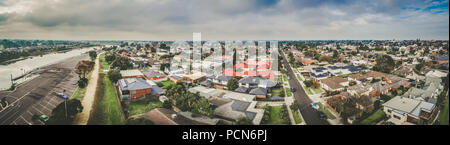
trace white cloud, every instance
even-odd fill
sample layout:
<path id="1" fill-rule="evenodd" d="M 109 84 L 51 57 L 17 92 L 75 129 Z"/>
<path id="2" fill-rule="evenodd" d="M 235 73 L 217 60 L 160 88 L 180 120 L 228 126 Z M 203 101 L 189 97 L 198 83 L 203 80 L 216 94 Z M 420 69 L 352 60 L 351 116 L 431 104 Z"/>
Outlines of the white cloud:
<path id="1" fill-rule="evenodd" d="M 337 1 L 311 1 L 283 0 L 271 6 L 265 6 L 256 0 L 195 0 L 191 1 L 183 0 L 98 0 L 94 1 L 82 0 L 44 0 L 40 1 L 24 0 L 6 0 L 0 7 L 0 38 L 51 39 L 128 39 L 151 40 L 190 40 L 193 32 L 202 32 L 204 39 L 228 40 L 233 39 L 390 39 L 394 38 L 399 39 L 448 39 L 448 8 L 445 13 L 435 14 L 425 12 L 401 9 L 404 5 L 415 6 L 425 3 L 420 1 L 409 4 L 404 1 L 347 1 L 343 2 Z M 5 20 L 2 24 L 2 14 Z"/>

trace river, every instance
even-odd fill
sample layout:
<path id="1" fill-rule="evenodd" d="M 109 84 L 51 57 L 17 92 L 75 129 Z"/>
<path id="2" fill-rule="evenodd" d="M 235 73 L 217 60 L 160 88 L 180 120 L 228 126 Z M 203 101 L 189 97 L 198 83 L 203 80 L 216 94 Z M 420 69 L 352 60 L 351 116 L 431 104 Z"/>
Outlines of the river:
<path id="1" fill-rule="evenodd" d="M 76 56 L 80 55 L 94 49 L 95 47 L 87 47 L 89 48 L 77 49 L 73 50 L 63 53 L 55 53 L 47 54 L 42 56 L 33 56 L 33 57 L 10 64 L 6 65 L 0 65 L 0 90 L 4 90 L 9 88 L 11 85 L 11 74 L 13 78 L 14 78 L 18 77 L 28 72 L 38 68 L 57 63 L 63 60 Z M 20 79 L 15 82 L 21 82 L 34 77 L 28 77 L 26 78 Z"/>

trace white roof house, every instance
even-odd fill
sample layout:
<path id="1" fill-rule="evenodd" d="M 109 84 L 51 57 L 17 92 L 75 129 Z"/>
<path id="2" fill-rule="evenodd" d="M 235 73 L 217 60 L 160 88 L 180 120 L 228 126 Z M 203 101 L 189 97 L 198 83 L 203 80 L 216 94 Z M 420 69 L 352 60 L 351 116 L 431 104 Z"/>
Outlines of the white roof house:
<path id="1" fill-rule="evenodd" d="M 383 104 L 384 108 L 384 112 L 390 117 L 389 121 L 390 121 L 396 124 L 413 124 L 418 123 L 414 120 L 419 120 L 425 116 L 425 118 L 430 116 L 432 115 L 428 115 L 433 113 L 437 105 L 424 101 L 398 96 L 393 98 L 387 102 Z"/>
<path id="2" fill-rule="evenodd" d="M 144 74 L 142 72 L 136 69 L 132 70 L 121 70 L 120 72 L 123 78 L 137 77 L 141 77 L 142 76 L 143 78 Z"/>

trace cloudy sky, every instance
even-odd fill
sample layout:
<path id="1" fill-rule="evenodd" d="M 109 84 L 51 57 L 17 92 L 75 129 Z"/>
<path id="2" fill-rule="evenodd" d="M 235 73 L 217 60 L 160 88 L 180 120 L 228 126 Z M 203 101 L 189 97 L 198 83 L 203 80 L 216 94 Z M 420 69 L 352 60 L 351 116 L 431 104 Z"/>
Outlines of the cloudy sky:
<path id="1" fill-rule="evenodd" d="M 0 38 L 33 39 L 84 40 L 192 40 L 192 32 L 202 32 L 202 40 L 321 40 L 332 39 L 337 40 L 360 39 L 449 39 L 449 0 L 329 0 L 307 0 L 303 1 L 297 0 L 0 0 Z"/>

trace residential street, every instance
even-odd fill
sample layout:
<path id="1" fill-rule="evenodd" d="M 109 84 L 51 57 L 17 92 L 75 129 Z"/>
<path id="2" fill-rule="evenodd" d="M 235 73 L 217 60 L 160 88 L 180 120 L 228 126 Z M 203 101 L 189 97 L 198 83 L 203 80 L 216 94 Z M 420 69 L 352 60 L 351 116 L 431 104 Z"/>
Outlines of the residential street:
<path id="1" fill-rule="evenodd" d="M 313 109 L 310 105 L 312 102 L 304 90 L 299 83 L 293 71 L 289 66 L 289 64 L 284 53 L 281 53 L 281 54 L 283 58 L 284 67 L 285 65 L 288 72 L 287 76 L 288 75 L 291 79 L 289 80 L 289 84 L 297 90 L 293 93 L 295 99 L 301 106 L 300 111 L 303 117 L 303 118 L 307 125 L 329 125 L 329 123 L 325 120 L 320 118 L 319 113 L 317 110 Z"/>

